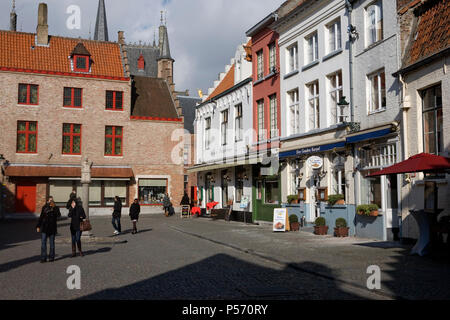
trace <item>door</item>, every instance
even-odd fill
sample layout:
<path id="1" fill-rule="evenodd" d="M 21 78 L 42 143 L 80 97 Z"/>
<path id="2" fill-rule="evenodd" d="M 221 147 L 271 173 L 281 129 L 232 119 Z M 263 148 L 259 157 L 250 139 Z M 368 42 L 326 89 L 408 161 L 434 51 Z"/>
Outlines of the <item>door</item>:
<path id="1" fill-rule="evenodd" d="M 30 183 L 21 183 L 16 185 L 16 194 L 15 207 L 17 213 L 34 213 L 36 210 L 36 184 Z"/>

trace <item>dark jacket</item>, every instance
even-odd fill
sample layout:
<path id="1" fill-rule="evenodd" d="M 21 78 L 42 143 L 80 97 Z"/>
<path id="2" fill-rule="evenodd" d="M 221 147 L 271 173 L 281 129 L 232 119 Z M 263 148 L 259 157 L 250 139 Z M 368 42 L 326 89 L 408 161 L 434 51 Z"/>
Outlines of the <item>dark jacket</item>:
<path id="1" fill-rule="evenodd" d="M 119 218 L 121 217 L 121 213 L 122 205 L 121 201 L 116 201 L 114 202 L 113 217 L 115 218 Z"/>
<path id="2" fill-rule="evenodd" d="M 187 194 L 184 194 L 184 195 L 180 203 L 180 205 L 190 205 L 190 200 Z"/>
<path id="3" fill-rule="evenodd" d="M 77 204 L 74 208 L 70 207 L 68 217 L 71 218 L 71 222 L 70 229 L 72 232 L 76 231 L 80 231 L 80 222 L 84 219 L 86 219 L 86 215 L 84 210 L 81 206 Z"/>
<path id="4" fill-rule="evenodd" d="M 57 219 L 60 215 L 60 213 L 59 208 L 55 206 L 55 207 L 52 208 L 49 204 L 47 204 L 43 206 L 36 228 L 40 228 L 40 232 L 49 235 L 56 235 L 57 233 Z"/>
<path id="5" fill-rule="evenodd" d="M 163 199 L 163 205 L 164 207 L 168 207 L 171 206 L 171 202 L 169 197 L 166 195 L 165 195 Z"/>
<path id="6" fill-rule="evenodd" d="M 131 219 L 132 220 L 138 220 L 140 212 L 140 205 L 137 203 L 132 203 L 129 210 L 129 215 Z"/>
<path id="7" fill-rule="evenodd" d="M 77 199 L 76 194 L 72 193 L 71 193 L 68 202 L 67 200 L 66 209 L 70 209 L 72 200 L 76 200 L 77 202 Z"/>

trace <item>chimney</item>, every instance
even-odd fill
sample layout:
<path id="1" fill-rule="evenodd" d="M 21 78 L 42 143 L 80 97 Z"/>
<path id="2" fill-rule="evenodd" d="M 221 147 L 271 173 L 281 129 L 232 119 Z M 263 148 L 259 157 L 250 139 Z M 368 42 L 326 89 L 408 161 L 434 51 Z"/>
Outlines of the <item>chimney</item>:
<path id="1" fill-rule="evenodd" d="M 118 42 L 120 45 L 124 45 L 125 44 L 124 31 L 118 31 Z"/>
<path id="2" fill-rule="evenodd" d="M 48 17 L 47 4 L 45 3 L 41 3 L 39 4 L 38 15 L 38 19 L 37 32 L 36 30 L 37 36 L 37 45 L 42 45 L 47 46 L 48 44 L 48 32 L 47 15 Z"/>

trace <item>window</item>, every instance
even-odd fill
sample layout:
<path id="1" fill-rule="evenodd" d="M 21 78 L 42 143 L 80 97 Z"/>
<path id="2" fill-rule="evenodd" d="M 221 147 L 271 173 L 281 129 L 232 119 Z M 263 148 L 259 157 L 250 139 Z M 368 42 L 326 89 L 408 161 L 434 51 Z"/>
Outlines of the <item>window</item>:
<path id="1" fill-rule="evenodd" d="M 138 186 L 139 200 L 140 204 L 149 205 L 161 205 L 164 197 L 165 193 L 167 193 L 167 179 L 138 179 Z"/>
<path id="2" fill-rule="evenodd" d="M 444 151 L 443 128 L 442 94 L 441 84 L 427 89 L 421 92 L 422 103 L 423 121 L 424 152 L 440 155 L 438 154 Z"/>
<path id="3" fill-rule="evenodd" d="M 221 125 L 221 141 L 222 145 L 226 145 L 227 143 L 227 136 L 228 118 L 228 110 L 226 110 L 221 112 L 221 116 L 222 120 Z"/>
<path id="4" fill-rule="evenodd" d="M 261 200 L 262 198 L 262 182 L 261 180 L 257 180 L 257 192 L 256 199 Z"/>
<path id="5" fill-rule="evenodd" d="M 127 191 L 127 182 L 125 181 L 116 181 L 110 180 L 112 181 L 104 181 L 104 204 L 107 206 L 112 206 L 114 205 L 114 201 L 115 195 L 119 197 L 122 203 L 122 205 L 126 205 Z"/>
<path id="6" fill-rule="evenodd" d="M 122 156 L 122 152 L 123 152 L 122 148 L 123 136 L 123 127 L 115 126 L 106 126 L 105 135 L 105 155 L 110 156 Z"/>
<path id="7" fill-rule="evenodd" d="M 276 71 L 276 47 L 275 43 L 273 43 L 269 45 L 269 73 L 275 73 Z"/>
<path id="8" fill-rule="evenodd" d="M 340 22 L 339 20 L 334 22 L 327 27 L 328 33 L 328 53 L 331 53 L 337 50 L 341 49 L 341 27 Z"/>
<path id="9" fill-rule="evenodd" d="M 360 184 L 361 204 L 377 204 L 379 208 L 382 208 L 382 204 L 381 181 L 381 177 L 374 177 L 372 178 L 362 178 Z M 361 171 L 361 176 L 366 176 L 371 172 L 367 171 Z"/>
<path id="10" fill-rule="evenodd" d="M 123 110 L 123 92 L 119 91 L 106 91 L 106 109 L 109 110 Z"/>
<path id="11" fill-rule="evenodd" d="M 388 144 L 371 147 L 369 149 L 361 148 L 360 153 L 361 166 L 366 169 L 386 167 L 395 164 L 397 159 L 396 150 L 396 143 L 391 143 L 393 144 Z"/>
<path id="12" fill-rule="evenodd" d="M 65 87 L 64 89 L 63 104 L 64 107 L 70 107 L 81 108 L 82 106 L 82 89 L 78 88 L 71 88 Z"/>
<path id="13" fill-rule="evenodd" d="M 318 60 L 318 39 L 317 32 L 316 32 L 304 40 L 306 40 L 306 64 L 308 64 Z"/>
<path id="14" fill-rule="evenodd" d="M 265 135 L 264 118 L 264 100 L 262 99 L 258 101 L 257 100 L 258 124 L 258 140 L 260 140 L 260 141 L 265 139 Z"/>
<path id="15" fill-rule="evenodd" d="M 145 67 L 145 60 L 142 54 L 139 57 L 137 63 L 139 72 L 140 71 L 144 71 Z"/>
<path id="16" fill-rule="evenodd" d="M 381 0 L 379 0 L 370 5 L 366 9 L 366 38 L 367 36 L 366 45 L 368 46 L 383 39 L 383 23 L 382 4 Z"/>
<path id="17" fill-rule="evenodd" d="M 294 71 L 298 69 L 298 48 L 297 43 L 296 43 L 288 48 L 287 47 L 288 56 L 288 60 L 287 58 L 288 63 L 287 68 L 287 73 L 293 72 Z"/>
<path id="18" fill-rule="evenodd" d="M 73 62 L 74 60 L 74 71 L 79 72 L 89 72 L 89 56 L 74 55 Z"/>
<path id="19" fill-rule="evenodd" d="M 205 119 L 205 149 L 209 149 L 210 145 L 210 137 L 211 121 L 211 117 L 209 117 Z"/>
<path id="20" fill-rule="evenodd" d="M 259 80 L 263 78 L 264 76 L 264 63 L 263 58 L 264 60 L 263 54 L 263 50 L 261 50 L 257 52 L 257 80 Z"/>
<path id="21" fill-rule="evenodd" d="M 235 106 L 235 141 L 241 141 L 243 137 L 242 136 L 243 127 L 241 126 L 243 125 L 242 120 L 242 104 L 239 104 Z"/>
<path id="22" fill-rule="evenodd" d="M 338 106 L 338 104 L 341 99 L 343 95 L 342 78 L 342 71 L 337 71 L 337 72 L 328 76 L 329 86 L 329 109 L 331 113 L 331 119 L 330 124 L 340 123 L 345 121 L 345 106 Z"/>
<path id="23" fill-rule="evenodd" d="M 386 97 L 385 78 L 385 74 L 384 70 L 383 70 L 369 76 L 370 89 L 369 112 L 373 112 L 382 110 L 386 108 Z"/>
<path id="24" fill-rule="evenodd" d="M 321 128 L 320 127 L 320 119 L 319 92 L 319 85 L 318 81 L 316 81 L 306 86 L 308 87 L 309 95 L 308 101 L 309 105 L 309 130 Z"/>
<path id="25" fill-rule="evenodd" d="M 19 153 L 37 153 L 37 135 L 38 127 L 37 122 L 31 121 L 18 121 L 17 132 L 17 146 L 16 151 Z"/>
<path id="26" fill-rule="evenodd" d="M 333 165 L 332 178 L 332 193 L 335 194 L 343 194 L 345 199 L 346 194 L 345 171 L 345 156 L 341 154 L 335 154 L 337 155 L 333 157 L 333 162 L 332 160 Z"/>
<path id="27" fill-rule="evenodd" d="M 300 132 L 300 118 L 299 113 L 300 115 L 299 104 L 299 93 L 298 88 L 287 93 L 288 95 L 288 106 L 290 121 L 290 134 L 296 134 Z"/>
<path id="28" fill-rule="evenodd" d="M 26 84 L 19 84 L 18 102 L 19 104 L 36 105 L 38 104 L 38 85 Z"/>
<path id="29" fill-rule="evenodd" d="M 241 202 L 241 201 L 243 194 L 244 182 L 244 178 L 246 174 L 246 170 L 242 167 L 235 167 L 235 184 L 236 196 L 235 198 L 237 203 Z"/>
<path id="30" fill-rule="evenodd" d="M 74 154 L 78 155 L 81 154 L 81 124 L 63 124 L 63 131 L 62 154 Z"/>
<path id="31" fill-rule="evenodd" d="M 270 136 L 271 138 L 278 137 L 278 115 L 277 102 L 277 98 L 276 94 L 274 94 L 269 97 L 270 103 Z"/>
<path id="32" fill-rule="evenodd" d="M 276 180 L 271 181 L 266 179 L 265 184 L 265 203 L 270 204 L 278 204 L 279 202 L 279 192 L 278 181 Z"/>

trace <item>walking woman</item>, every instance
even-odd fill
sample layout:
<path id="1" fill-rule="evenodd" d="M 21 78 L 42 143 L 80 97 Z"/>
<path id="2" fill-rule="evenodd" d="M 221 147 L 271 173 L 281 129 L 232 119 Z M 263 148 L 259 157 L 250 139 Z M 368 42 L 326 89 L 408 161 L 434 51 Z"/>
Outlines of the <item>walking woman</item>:
<path id="1" fill-rule="evenodd" d="M 137 222 L 139 217 L 140 211 L 140 206 L 137 198 L 135 198 L 133 203 L 130 207 L 129 214 L 130 218 L 132 221 L 133 225 L 133 229 L 132 234 L 136 234 L 137 232 Z"/>
<path id="2" fill-rule="evenodd" d="M 55 204 L 52 197 L 49 197 L 48 201 L 43 207 L 36 228 L 37 228 L 37 232 L 41 232 L 41 263 L 47 262 L 47 238 L 50 244 L 49 261 L 53 262 L 55 258 L 55 236 L 57 233 L 57 219 L 60 215 L 59 208 Z"/>
<path id="3" fill-rule="evenodd" d="M 121 233 L 121 223 L 120 223 L 122 204 L 120 198 L 117 196 L 115 196 L 113 213 L 112 218 L 112 224 L 114 228 L 115 229 L 114 234 L 117 235 Z"/>
<path id="4" fill-rule="evenodd" d="M 76 247 L 77 245 L 80 256 L 83 256 L 81 245 L 81 236 L 82 232 L 80 229 L 80 222 L 87 218 L 84 210 L 81 204 L 81 201 L 77 201 L 77 199 L 72 199 L 70 206 L 69 211 L 68 217 L 71 218 L 71 222 L 70 229 L 72 240 L 72 257 L 76 257 Z"/>
<path id="5" fill-rule="evenodd" d="M 170 208 L 171 204 L 170 198 L 167 192 L 164 196 L 163 201 L 164 214 L 167 216 L 168 216 L 169 206 Z"/>

